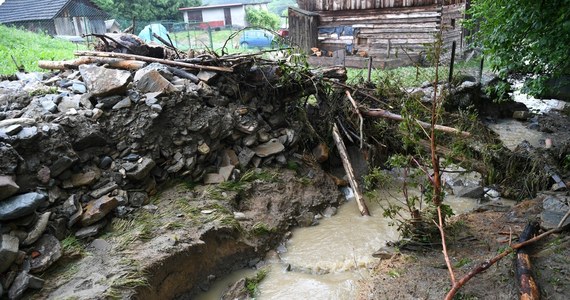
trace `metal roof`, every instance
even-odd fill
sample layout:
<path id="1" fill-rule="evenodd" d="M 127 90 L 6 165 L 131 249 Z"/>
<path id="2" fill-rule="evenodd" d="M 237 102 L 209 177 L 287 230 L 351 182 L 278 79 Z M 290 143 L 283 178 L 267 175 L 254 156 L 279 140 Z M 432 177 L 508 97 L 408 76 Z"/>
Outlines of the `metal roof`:
<path id="1" fill-rule="evenodd" d="M 0 23 L 8 23 L 21 21 L 42 20 L 50 20 L 54 18 L 68 5 L 75 5 L 73 13 L 72 11 L 73 16 L 105 16 L 106 14 L 95 6 L 91 1 L 85 0 L 5 0 L 5 2 L 0 5 Z"/>

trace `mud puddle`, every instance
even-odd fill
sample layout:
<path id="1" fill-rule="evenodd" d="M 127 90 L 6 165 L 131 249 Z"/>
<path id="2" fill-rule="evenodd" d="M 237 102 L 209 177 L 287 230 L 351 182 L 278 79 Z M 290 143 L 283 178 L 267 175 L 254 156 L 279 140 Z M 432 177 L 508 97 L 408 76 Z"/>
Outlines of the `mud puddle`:
<path id="1" fill-rule="evenodd" d="M 277 249 L 280 259 L 275 257 L 266 260 L 268 272 L 266 278 L 259 284 L 256 299 L 354 299 L 357 294 L 357 282 L 370 276 L 369 272 L 378 260 L 370 255 L 385 245 L 387 241 L 397 240 L 398 234 L 395 227 L 389 225 L 390 220 L 382 216 L 383 212 L 380 203 L 393 200 L 393 195 L 400 195 L 398 189 L 394 188 L 377 194 L 373 199 L 366 199 L 372 216 L 370 217 L 360 217 L 355 200 L 348 202 L 341 206 L 334 217 L 321 219 L 319 225 L 315 226 L 295 229 L 290 239 Z M 207 293 L 202 294 L 195 298 L 199 300 L 218 300 L 226 289 L 240 278 L 252 275 L 256 272 L 248 269 L 235 272 L 215 283 Z M 457 214 L 468 212 L 477 206 L 477 200 L 447 196 L 446 200 Z"/>

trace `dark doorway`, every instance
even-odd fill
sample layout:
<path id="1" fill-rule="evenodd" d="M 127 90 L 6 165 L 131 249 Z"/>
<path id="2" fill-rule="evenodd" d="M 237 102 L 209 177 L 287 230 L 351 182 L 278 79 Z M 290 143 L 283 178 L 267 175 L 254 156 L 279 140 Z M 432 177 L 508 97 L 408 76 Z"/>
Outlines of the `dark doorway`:
<path id="1" fill-rule="evenodd" d="M 231 13 L 230 8 L 224 8 L 225 25 L 227 26 L 231 26 L 232 24 Z"/>

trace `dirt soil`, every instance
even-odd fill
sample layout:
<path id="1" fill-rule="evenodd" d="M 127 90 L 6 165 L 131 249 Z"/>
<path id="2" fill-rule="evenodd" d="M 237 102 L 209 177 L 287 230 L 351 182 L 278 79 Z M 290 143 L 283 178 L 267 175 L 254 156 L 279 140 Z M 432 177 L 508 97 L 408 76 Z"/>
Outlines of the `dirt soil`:
<path id="1" fill-rule="evenodd" d="M 85 244 L 64 245 L 65 252 L 64 257 L 50 273 L 43 289 L 32 297 L 36 299 L 115 299 L 119 298 L 152 299 L 191 299 L 192 295 L 200 291 L 205 291 L 216 278 L 239 268 L 254 266 L 268 251 L 277 245 L 292 226 L 309 226 L 314 216 L 331 206 L 338 206 L 343 199 L 332 179 L 319 169 L 302 166 L 298 170 L 278 169 L 266 169 L 247 174 L 248 178 L 236 183 L 204 186 L 195 186 L 187 182 L 181 182 L 166 188 L 146 206 L 125 218 L 116 218 L 108 226 L 106 234 Z"/>
<path id="2" fill-rule="evenodd" d="M 511 236 L 514 243 L 528 221 L 536 218 L 540 212 L 542 203 L 540 197 L 534 200 L 523 201 L 507 212 L 488 211 L 471 213 L 457 216 L 452 219 L 453 224 L 447 234 L 449 255 L 458 279 L 486 260 L 491 259 L 507 247 Z M 441 249 L 433 249 L 423 252 L 404 251 L 391 259 L 381 260 L 374 269 L 373 281 L 362 283 L 361 299 L 443 299 L 451 286 L 450 280 Z M 538 282 L 543 299 L 567 299 L 570 294 L 570 237 L 567 232 L 557 235 L 553 235 L 533 245 L 531 257 L 534 273 Z M 477 275 L 461 288 L 455 299 L 517 299 L 518 293 L 514 272 L 514 254 L 503 259 L 483 273 Z"/>

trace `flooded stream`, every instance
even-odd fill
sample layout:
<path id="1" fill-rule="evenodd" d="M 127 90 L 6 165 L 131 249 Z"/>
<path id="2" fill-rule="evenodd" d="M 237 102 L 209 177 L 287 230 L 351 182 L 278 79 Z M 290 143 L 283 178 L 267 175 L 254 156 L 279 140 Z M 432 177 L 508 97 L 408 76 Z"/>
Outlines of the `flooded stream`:
<path id="1" fill-rule="evenodd" d="M 354 299 L 357 294 L 356 286 L 358 281 L 367 277 L 369 268 L 378 260 L 370 255 L 388 242 L 399 238 L 395 227 L 389 226 L 389 220 L 382 216 L 382 210 L 376 199 L 366 199 L 372 216 L 370 217 L 360 217 L 355 200 L 342 205 L 335 216 L 321 219 L 320 225 L 295 229 L 291 239 L 277 249 L 282 260 L 275 259 L 267 261 L 269 272 L 259 286 L 259 293 L 256 299 Z M 235 272 L 217 282 L 208 292 L 198 296 L 197 300 L 218 300 L 227 287 L 242 277 L 254 275 L 256 271 L 248 269 Z M 477 200 L 448 196 L 445 201 L 453 207 L 455 214 L 471 211 L 477 204 Z M 376 196 L 381 202 L 391 198 L 387 192 L 382 192 Z M 398 195 L 398 191 L 395 189 L 389 192 L 393 195 Z"/>

